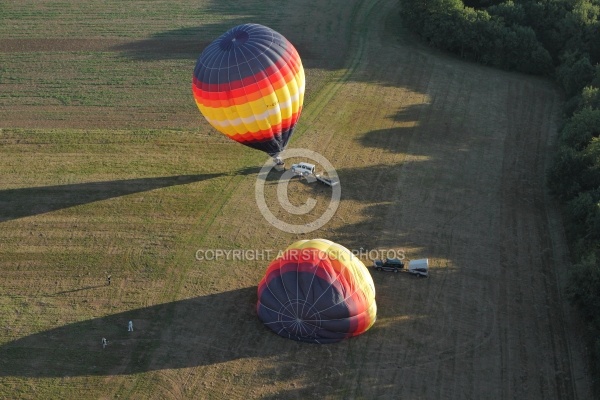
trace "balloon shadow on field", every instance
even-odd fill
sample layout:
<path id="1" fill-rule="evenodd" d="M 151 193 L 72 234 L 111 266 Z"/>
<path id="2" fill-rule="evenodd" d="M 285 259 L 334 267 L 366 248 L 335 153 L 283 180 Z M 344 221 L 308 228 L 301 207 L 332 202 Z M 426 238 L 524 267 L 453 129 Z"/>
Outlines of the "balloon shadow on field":
<path id="1" fill-rule="evenodd" d="M 0 376 L 51 377 L 124 374 L 133 374 L 148 371 L 208 365 L 246 357 L 260 357 L 282 354 L 277 342 L 284 342 L 284 346 L 296 346 L 296 342 L 281 340 L 262 325 L 255 313 L 256 295 L 256 286 L 152 306 L 74 323 L 44 331 L 0 345 Z M 133 322 L 134 332 L 128 332 L 128 320 Z M 106 338 L 107 346 L 103 349 L 102 338 Z"/>
<path id="2" fill-rule="evenodd" d="M 228 20 L 228 23 L 218 24 L 206 24 L 196 27 L 189 27 L 161 32 L 145 39 L 133 41 L 113 46 L 111 50 L 119 52 L 124 56 L 133 60 L 146 61 L 177 59 L 196 59 L 200 54 L 212 41 L 232 27 L 248 21 Z"/>
<path id="3" fill-rule="evenodd" d="M 387 329 L 402 329 L 389 324 L 377 324 L 364 334 L 335 344 L 319 345 L 294 341 L 280 337 L 263 325 L 256 314 L 257 288 L 253 286 L 161 304 L 77 322 L 46 330 L 7 342 L 0 346 L 0 377 L 54 378 L 58 377 L 128 375 L 152 371 L 207 366 L 242 359 L 266 359 L 271 360 L 255 372 L 257 379 L 273 380 L 273 367 L 283 374 L 280 379 L 295 379 L 307 372 L 321 374 L 313 366 L 319 360 L 333 366 L 343 363 L 349 350 L 371 346 Z M 388 312 L 379 312 L 383 319 L 397 313 L 411 312 L 399 302 L 399 306 Z M 304 390 L 319 384 L 307 377 Z M 128 321 L 133 323 L 133 332 L 128 331 Z M 101 344 L 104 337 L 107 341 L 106 348 Z"/>
<path id="4" fill-rule="evenodd" d="M 214 24 L 203 24 L 199 26 L 175 29 L 157 33 L 146 39 L 137 40 L 112 46 L 110 50 L 118 52 L 124 57 L 138 61 L 150 61 L 176 59 L 197 59 L 203 51 L 210 43 L 235 26 L 257 21 L 250 17 L 227 19 L 226 23 Z M 280 33 L 287 37 L 302 56 L 304 67 L 317 67 L 331 69 L 342 66 L 341 62 L 331 65 L 331 60 L 327 58 L 319 59 L 319 55 L 311 49 L 310 44 L 297 41 L 289 27 L 276 28 Z"/>
<path id="5" fill-rule="evenodd" d="M 228 175 L 250 175 L 259 171 L 255 168 L 245 168 L 229 173 L 214 173 L 191 175 L 184 175 L 94 182 L 12 189 L 0 190 L 0 223 L 20 218 L 37 215 L 70 207 L 142 192 L 168 187 L 193 183 Z"/>
<path id="6" fill-rule="evenodd" d="M 183 28 L 183 29 L 168 31 L 149 38 L 116 45 L 110 49 L 119 52 L 124 56 L 133 60 L 146 61 L 174 59 L 194 59 L 198 57 L 201 52 L 211 41 L 206 39 L 207 35 L 203 33 L 204 28 Z"/>

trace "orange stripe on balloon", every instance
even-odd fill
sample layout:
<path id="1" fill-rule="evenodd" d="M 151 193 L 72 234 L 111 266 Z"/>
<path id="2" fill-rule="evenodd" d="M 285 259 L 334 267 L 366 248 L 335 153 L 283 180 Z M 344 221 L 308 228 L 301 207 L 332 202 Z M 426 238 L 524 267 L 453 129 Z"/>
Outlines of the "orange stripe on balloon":
<path id="1" fill-rule="evenodd" d="M 209 92 L 203 91 L 196 86 L 196 81 L 194 81 L 193 92 L 195 99 L 204 106 L 214 108 L 219 108 L 225 106 L 238 105 L 257 100 L 270 95 L 275 91 L 280 89 L 295 81 L 300 79 L 294 75 L 289 75 L 284 78 L 272 81 L 265 79 L 254 83 L 246 88 L 233 90 L 226 92 Z"/>
<path id="2" fill-rule="evenodd" d="M 218 85 L 212 85 L 204 83 L 194 76 L 193 81 L 192 89 L 196 98 L 212 100 L 225 100 L 234 97 L 247 96 L 262 91 L 266 88 L 273 87 L 276 89 L 283 87 L 293 80 L 298 80 L 300 72 L 294 72 L 289 66 L 284 64 L 279 69 L 268 71 L 262 71 L 250 77 L 244 79 L 243 86 L 238 81 L 222 83 Z M 218 88 L 221 90 L 214 90 Z"/>
<path id="3" fill-rule="evenodd" d="M 274 125 L 268 130 L 263 130 L 255 132 L 239 133 L 234 134 L 236 135 L 228 136 L 232 139 L 240 143 L 247 143 L 258 142 L 271 139 L 278 135 L 287 130 L 296 123 L 299 117 L 300 111 L 292 116 L 292 118 L 287 119 L 280 124 Z"/>
<path id="4" fill-rule="evenodd" d="M 258 71 L 253 75 L 244 78 L 239 80 L 215 83 L 203 81 L 198 77 L 194 75 L 195 86 L 199 89 L 205 92 L 226 92 L 230 90 L 244 87 L 264 78 L 270 79 L 273 75 L 277 76 L 281 74 L 288 75 L 291 69 L 287 64 L 291 62 L 298 65 L 302 65 L 297 53 L 290 43 L 291 48 L 286 51 L 279 59 L 265 69 Z M 302 69 L 297 67 L 295 72 L 291 72 L 291 75 L 294 75 Z"/>

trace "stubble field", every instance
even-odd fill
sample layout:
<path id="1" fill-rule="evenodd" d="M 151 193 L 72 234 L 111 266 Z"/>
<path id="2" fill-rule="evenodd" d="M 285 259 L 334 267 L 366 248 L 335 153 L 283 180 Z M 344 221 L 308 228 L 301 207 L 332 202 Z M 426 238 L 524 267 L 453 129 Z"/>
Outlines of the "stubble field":
<path id="1" fill-rule="evenodd" d="M 592 399 L 578 327 L 559 291 L 568 259 L 560 218 L 544 187 L 544 173 L 555 140 L 562 103 L 559 92 L 550 82 L 469 64 L 427 48 L 397 26 L 397 1 L 307 1 L 286 5 L 274 1 L 70 2 L 15 2 L 0 6 L 0 271 L 0 398 L 216 398 Z M 342 185 L 341 205 L 329 223 L 308 235 L 285 233 L 271 226 L 260 214 L 254 196 L 256 177 L 267 156 L 224 139 L 201 118 L 190 93 L 194 61 L 208 42 L 228 28 L 244 22 L 259 22 L 280 31 L 297 47 L 308 75 L 305 109 L 290 147 L 316 150 L 334 164 Z M 372 272 L 377 292 L 378 320 L 368 333 L 338 344 L 318 346 L 285 340 L 268 331 L 255 316 L 256 286 L 273 255 L 299 238 L 327 238 L 354 250 L 400 250 L 409 258 L 430 258 L 431 279 Z M 310 216 L 286 216 L 275 202 L 276 176 L 267 181 L 267 200 L 276 215 L 297 223 L 318 215 L 327 205 L 329 188 L 294 180 L 289 184 L 289 200 L 298 205 L 312 197 L 320 202 Z M 214 249 L 245 250 L 264 255 L 256 260 L 196 257 Z M 133 319 L 135 332 L 127 332 L 128 321 Z M 110 341 L 103 350 L 100 338 Z"/>

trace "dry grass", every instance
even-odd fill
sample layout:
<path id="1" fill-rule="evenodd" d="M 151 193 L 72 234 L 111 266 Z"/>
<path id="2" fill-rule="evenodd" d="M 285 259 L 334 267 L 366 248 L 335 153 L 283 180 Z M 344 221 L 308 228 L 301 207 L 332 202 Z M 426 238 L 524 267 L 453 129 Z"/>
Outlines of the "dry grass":
<path id="1" fill-rule="evenodd" d="M 569 340 L 572 320 L 564 315 L 556 270 L 565 256 L 564 241 L 543 185 L 544 168 L 555 133 L 561 101 L 554 87 L 547 82 L 464 63 L 415 44 L 411 37 L 391 29 L 396 2 L 312 1 L 281 7 L 279 2 L 156 2 L 74 3 L 59 15 L 50 2 L 4 5 L 0 47 L 0 234 L 0 397 L 15 398 L 454 398 L 586 398 L 590 391 L 580 352 Z M 264 328 L 254 314 L 255 288 L 270 260 L 196 260 L 197 249 L 250 249 L 276 252 L 302 236 L 274 230 L 261 216 L 254 201 L 254 182 L 265 155 L 227 141 L 210 129 L 195 109 L 189 86 L 196 53 L 194 41 L 204 42 L 234 23 L 251 21 L 272 25 L 296 44 L 307 68 L 308 92 L 305 110 L 292 146 L 319 151 L 335 165 L 342 182 L 342 202 L 333 219 L 310 237 L 325 237 L 353 249 L 403 249 L 409 258 L 428 257 L 433 267 L 430 280 L 416 280 L 407 275 L 375 274 L 379 311 L 376 326 L 360 337 L 334 345 L 314 346 L 281 339 Z M 300 205 L 310 196 L 320 201 L 314 215 L 324 208 L 329 191 L 324 187 L 295 182 L 290 184 L 290 201 Z M 134 320 L 135 332 L 126 332 L 127 320 Z M 107 337 L 110 346 L 102 350 L 100 338 Z M 111 286 L 104 284 L 107 273 L 113 274 Z M 275 192 L 266 192 L 271 205 Z"/>

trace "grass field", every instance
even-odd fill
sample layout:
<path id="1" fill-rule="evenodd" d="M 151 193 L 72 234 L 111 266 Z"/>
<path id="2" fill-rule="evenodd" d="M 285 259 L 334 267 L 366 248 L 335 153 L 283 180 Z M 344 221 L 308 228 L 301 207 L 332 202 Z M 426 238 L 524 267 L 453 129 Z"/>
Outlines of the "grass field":
<path id="1" fill-rule="evenodd" d="M 560 218 L 544 187 L 544 172 L 553 148 L 562 104 L 558 90 L 546 81 L 469 64 L 427 48 L 396 26 L 397 1 L 252 1 L 161 1 L 111 2 L 94 0 L 85 2 L 18 1 L 0 4 L 0 272 L 0 398 L 13 399 L 349 398 L 434 399 L 592 399 L 585 352 L 577 336 L 580 326 L 561 297 L 561 282 L 568 259 Z M 318 151 L 335 164 L 342 186 L 342 200 L 336 214 L 326 225 L 308 236 L 331 239 L 351 249 L 401 249 L 410 258 L 429 257 L 432 278 L 420 281 L 403 274 L 373 274 L 377 292 L 378 321 L 366 334 L 338 344 L 318 346 L 285 340 L 268 331 L 255 316 L 256 287 L 270 260 L 197 260 L 197 250 L 216 249 L 277 251 L 306 236 L 282 232 L 272 227 L 259 213 L 253 193 L 257 174 L 267 156 L 229 141 L 207 124 L 196 109 L 191 92 L 191 78 L 196 58 L 208 42 L 230 27 L 246 22 L 259 22 L 282 32 L 298 48 L 308 76 L 305 108 L 291 146 Z M 322 210 L 330 190 L 296 181 L 290 184 L 290 201 L 299 205 L 311 196 L 320 202 L 314 213 Z M 274 196 L 274 182 L 268 182 L 267 195 Z M 134 320 L 134 333 L 126 331 L 128 320 Z M 102 336 L 110 342 L 105 350 L 101 345 Z"/>

